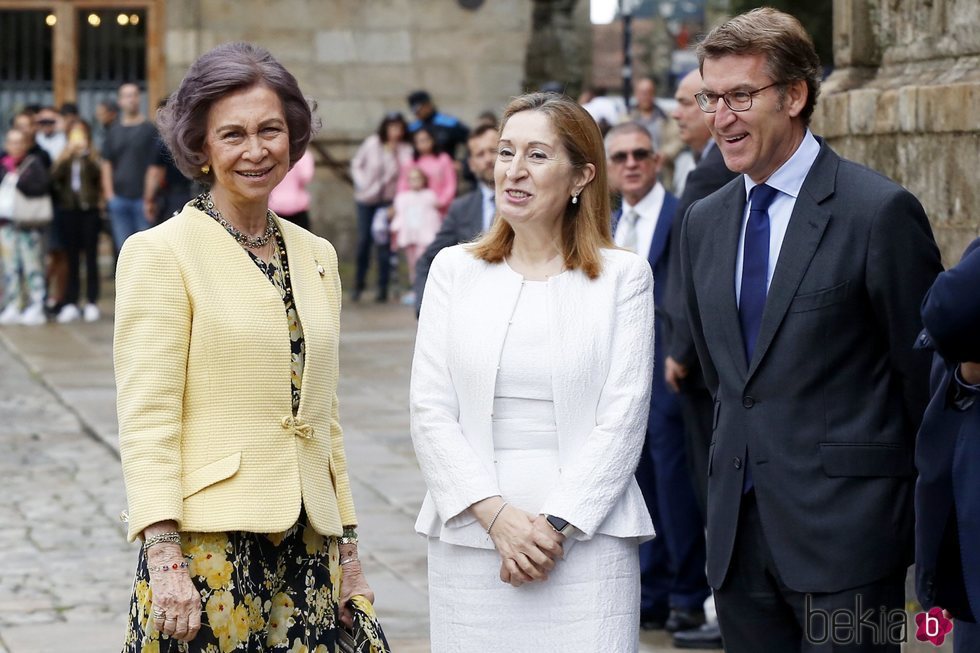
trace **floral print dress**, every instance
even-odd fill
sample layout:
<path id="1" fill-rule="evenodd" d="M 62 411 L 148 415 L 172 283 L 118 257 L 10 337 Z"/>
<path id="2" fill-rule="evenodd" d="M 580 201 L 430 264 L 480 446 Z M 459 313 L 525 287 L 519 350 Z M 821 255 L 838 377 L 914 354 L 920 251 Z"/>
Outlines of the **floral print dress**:
<path id="1" fill-rule="evenodd" d="M 280 651 L 291 653 L 335 653 L 337 649 L 341 571 L 337 537 L 324 537 L 309 526 L 303 509 L 296 524 L 283 533 L 263 534 L 237 531 L 218 533 L 181 533 L 181 546 L 192 579 L 202 598 L 201 630 L 189 644 L 162 635 L 156 628 L 152 615 L 152 593 L 145 555 L 141 547 L 131 603 L 129 625 L 122 653 L 212 653 Z M 277 226 L 275 230 L 275 250 L 268 264 L 249 252 L 258 267 L 280 292 L 287 316 L 292 347 L 292 405 L 294 416 L 298 409 L 303 372 L 305 347 L 302 328 L 293 299 L 284 240 Z M 372 626 L 378 623 L 369 603 L 363 616 Z"/>

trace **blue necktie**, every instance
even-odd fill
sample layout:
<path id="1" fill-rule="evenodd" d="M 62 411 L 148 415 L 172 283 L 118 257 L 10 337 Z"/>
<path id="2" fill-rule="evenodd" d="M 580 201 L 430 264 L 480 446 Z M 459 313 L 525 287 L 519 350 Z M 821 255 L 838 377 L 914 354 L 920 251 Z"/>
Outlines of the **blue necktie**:
<path id="1" fill-rule="evenodd" d="M 770 221 L 768 210 L 778 191 L 767 185 L 763 184 L 755 187 L 750 194 L 750 209 L 744 237 L 741 286 L 739 305 L 739 314 L 747 363 L 751 363 L 766 301 L 770 238 Z M 754 484 L 749 463 L 749 454 L 746 450 L 742 492 L 746 494 L 753 489 Z"/>
<path id="2" fill-rule="evenodd" d="M 750 195 L 750 209 L 744 237 L 741 284 L 739 306 L 739 315 L 747 363 L 751 363 L 766 301 L 770 238 L 770 219 L 767 210 L 779 191 L 767 185 L 763 184 L 754 187 Z"/>

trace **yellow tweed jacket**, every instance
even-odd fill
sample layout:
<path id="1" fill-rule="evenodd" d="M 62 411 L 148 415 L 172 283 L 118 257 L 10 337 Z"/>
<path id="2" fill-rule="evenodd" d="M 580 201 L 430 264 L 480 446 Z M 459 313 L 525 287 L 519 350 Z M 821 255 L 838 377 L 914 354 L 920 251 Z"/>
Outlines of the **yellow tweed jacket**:
<path id="1" fill-rule="evenodd" d="M 240 246 L 211 217 L 187 205 L 180 214 L 157 227 L 130 237 L 121 251 L 117 267 L 114 354 L 121 458 L 128 499 L 130 541 L 148 525 L 163 520 L 176 520 L 183 531 L 206 532 L 237 530 L 272 533 L 286 530 L 296 522 L 302 502 L 314 529 L 323 535 L 340 535 L 344 524 L 356 524 L 338 412 L 338 349 L 341 291 L 335 250 L 329 243 L 283 220 L 278 222 L 285 241 L 296 308 L 304 330 L 306 353 L 300 408 L 294 420 L 291 407 L 291 353 L 287 319 L 279 293 Z"/>

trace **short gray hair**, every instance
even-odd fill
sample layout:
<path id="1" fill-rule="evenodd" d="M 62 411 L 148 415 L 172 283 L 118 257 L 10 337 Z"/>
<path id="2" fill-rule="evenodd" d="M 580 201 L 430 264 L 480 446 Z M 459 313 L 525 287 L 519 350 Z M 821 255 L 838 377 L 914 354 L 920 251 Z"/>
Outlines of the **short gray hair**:
<path id="1" fill-rule="evenodd" d="M 630 121 L 613 126 L 605 135 L 604 141 L 607 159 L 610 153 L 609 150 L 609 145 L 612 139 L 617 136 L 623 134 L 641 134 L 645 136 L 650 140 L 651 148 L 655 153 L 659 151 L 659 147 L 655 140 L 646 127 L 639 123 L 634 121 Z"/>
<path id="2" fill-rule="evenodd" d="M 204 54 L 193 63 L 177 89 L 157 114 L 157 123 L 161 136 L 171 153 L 176 166 L 186 177 L 205 183 L 213 182 L 213 173 L 204 174 L 201 169 L 207 161 L 204 149 L 209 111 L 214 103 L 231 93 L 260 85 L 276 92 L 282 102 L 290 143 L 290 168 L 302 157 L 313 134 L 319 129 L 320 123 L 315 114 L 316 103 L 304 97 L 294 76 L 288 71 L 264 48 L 245 42 L 222 44 Z"/>

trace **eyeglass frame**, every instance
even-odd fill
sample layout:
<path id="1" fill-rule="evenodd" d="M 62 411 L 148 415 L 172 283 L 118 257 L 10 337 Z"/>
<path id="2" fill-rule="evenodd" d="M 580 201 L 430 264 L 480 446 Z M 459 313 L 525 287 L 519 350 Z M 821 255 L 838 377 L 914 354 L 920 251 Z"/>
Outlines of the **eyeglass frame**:
<path id="1" fill-rule="evenodd" d="M 751 110 L 755 96 L 763 91 L 773 87 L 785 85 L 785 82 L 779 82 L 777 81 L 763 87 L 750 91 L 741 90 L 735 91 L 731 91 L 721 94 L 713 94 L 717 96 L 713 103 L 708 103 L 707 96 L 705 91 L 701 91 L 693 95 L 695 100 L 702 112 L 710 114 L 717 112 L 717 107 L 718 99 L 722 99 L 731 111 L 740 113 Z M 737 94 L 746 94 L 748 97 L 748 105 L 744 108 L 736 108 L 732 106 L 729 96 Z"/>

